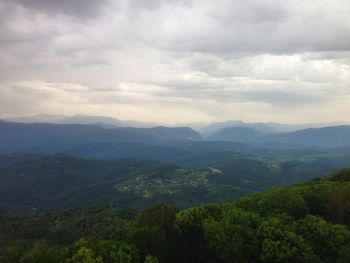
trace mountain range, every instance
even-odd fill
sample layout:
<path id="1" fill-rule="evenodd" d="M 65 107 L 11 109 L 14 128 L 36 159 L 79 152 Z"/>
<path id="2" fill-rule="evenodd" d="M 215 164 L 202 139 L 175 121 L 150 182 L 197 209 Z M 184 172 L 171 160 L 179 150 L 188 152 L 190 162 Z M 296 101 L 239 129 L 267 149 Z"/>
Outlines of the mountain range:
<path id="1" fill-rule="evenodd" d="M 232 142 L 246 144 L 245 148 L 253 147 L 257 148 L 275 148 L 281 147 L 285 149 L 291 148 L 306 147 L 312 148 L 317 147 L 350 147 L 350 126 L 348 125 L 305 129 L 292 132 L 276 132 L 272 133 L 264 132 L 258 130 L 250 127 L 236 127 L 224 128 L 213 134 L 207 137 L 203 136 L 199 133 L 188 127 L 167 127 L 161 126 L 150 128 L 120 127 L 112 128 L 105 128 L 98 125 L 86 124 L 76 124 L 24 123 L 0 121 L 0 152 L 31 153 L 55 153 L 77 151 L 77 149 L 92 149 L 94 144 L 98 149 L 109 148 L 108 151 L 112 150 L 111 145 L 117 146 L 123 144 L 122 148 L 127 149 L 124 144 L 140 144 L 136 149 L 133 145 L 134 151 L 140 153 L 152 144 L 153 150 L 155 145 L 160 149 L 170 152 L 175 148 L 180 149 L 184 147 L 191 151 L 188 147 L 190 145 L 197 147 L 202 144 L 208 146 L 208 142 L 213 142 L 211 146 L 217 148 L 217 146 L 227 148 L 224 143 L 219 144 L 215 142 Z M 192 142 L 199 142 L 196 144 L 190 143 Z M 183 142 L 188 145 L 185 147 Z M 239 144 L 235 144 L 234 148 Z"/>
<path id="2" fill-rule="evenodd" d="M 145 122 L 130 120 L 121 120 L 116 118 L 103 116 L 94 116 L 81 114 L 70 116 L 60 115 L 40 114 L 40 115 L 5 118 L 3 120 L 12 122 L 29 123 L 42 123 L 65 124 L 93 124 L 101 126 L 105 128 L 125 127 L 146 128 L 161 126 L 170 126 L 165 124 L 153 122 Z M 340 122 L 328 123 L 315 123 L 295 124 L 291 124 L 272 122 L 246 122 L 239 120 L 231 120 L 223 122 L 208 122 L 186 123 L 182 123 L 170 125 L 172 127 L 190 127 L 199 132 L 204 136 L 207 137 L 225 128 L 238 127 L 249 127 L 265 133 L 284 132 L 290 132 L 303 129 L 312 128 L 318 128 L 332 126 L 344 125 L 345 123 Z"/>
<path id="3" fill-rule="evenodd" d="M 123 127 L 110 129 L 106 129 L 97 125 L 67 124 L 59 124 L 37 123 L 31 124 L 11 122 L 6 122 L 2 121 L 0 124 L 0 151 L 5 152 L 36 152 L 49 153 L 58 152 L 85 144 L 98 143 L 146 143 L 150 144 L 161 143 L 170 140 L 201 140 L 202 136 L 188 127 L 183 127 L 169 128 L 165 127 L 143 128 L 135 128 Z"/>
<path id="4" fill-rule="evenodd" d="M 103 116 L 93 116 L 81 114 L 76 115 L 72 116 L 59 115 L 39 114 L 41 115 L 28 116 L 24 116 L 8 118 L 3 119 L 6 121 L 25 123 L 42 123 L 65 124 L 95 124 L 106 128 L 125 127 L 137 127 L 142 128 L 159 126 L 159 123 L 155 123 L 141 122 L 130 120 L 120 120 L 116 118 Z"/>
<path id="5" fill-rule="evenodd" d="M 236 141 L 246 143 L 252 143 L 264 145 L 284 144 L 285 145 L 294 145 L 310 147 L 350 147 L 350 125 L 344 125 L 340 126 L 335 126 L 319 128 L 314 128 L 304 129 L 292 132 L 276 133 L 265 133 L 249 127 L 233 127 L 220 130 L 207 138 L 208 140 L 231 141 Z"/>

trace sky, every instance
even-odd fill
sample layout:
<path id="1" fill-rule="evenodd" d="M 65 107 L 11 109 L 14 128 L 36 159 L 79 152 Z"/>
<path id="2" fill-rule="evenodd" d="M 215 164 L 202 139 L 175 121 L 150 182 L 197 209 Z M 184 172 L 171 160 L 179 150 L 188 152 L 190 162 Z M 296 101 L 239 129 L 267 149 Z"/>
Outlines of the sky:
<path id="1" fill-rule="evenodd" d="M 105 0 L 0 0 L 0 118 L 40 114 L 52 114 L 69 115 L 80 114 L 110 116 L 115 118 L 170 123 L 235 120 L 290 123 L 350 121 L 350 0 L 344 0 L 282 0 Z"/>

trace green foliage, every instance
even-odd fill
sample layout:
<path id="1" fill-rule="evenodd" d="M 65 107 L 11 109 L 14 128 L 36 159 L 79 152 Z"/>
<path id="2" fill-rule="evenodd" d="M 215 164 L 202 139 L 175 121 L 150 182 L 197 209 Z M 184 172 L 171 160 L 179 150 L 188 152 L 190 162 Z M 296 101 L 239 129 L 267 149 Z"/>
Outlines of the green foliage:
<path id="1" fill-rule="evenodd" d="M 350 181 L 350 168 L 345 168 L 347 169 L 343 169 L 339 171 L 338 171 L 332 175 L 329 179 L 329 180 L 342 181 Z"/>
<path id="2" fill-rule="evenodd" d="M 339 252 L 345 244 L 346 245 L 350 240 L 350 231 L 346 227 L 342 225 L 332 224 L 327 222 L 323 219 L 317 216 L 308 215 L 304 218 L 298 221 L 297 229 L 298 233 L 304 237 L 308 242 L 312 248 L 319 257 L 323 262 L 328 262 L 337 257 Z"/>
<path id="3" fill-rule="evenodd" d="M 176 149 L 176 158 L 164 159 L 180 166 L 152 161 L 128 160 L 98 160 L 73 157 L 61 154 L 46 156 L 24 155 L 0 155 L 0 214 L 31 214 L 96 205 L 114 204 L 140 210 L 144 207 L 164 202 L 183 208 L 216 202 L 224 202 L 236 199 L 241 196 L 270 188 L 304 181 L 310 178 L 325 176 L 331 171 L 349 164 L 349 159 L 346 155 L 340 160 L 325 156 L 333 154 L 327 152 L 277 151 L 263 151 L 245 146 L 249 154 L 235 152 L 229 143 L 220 144 L 215 142 L 199 144 L 193 142 L 186 146 L 178 142 L 169 149 L 167 154 L 173 155 Z M 145 146 L 149 151 L 159 151 L 158 146 L 138 145 L 136 151 L 141 154 Z M 87 146 L 86 150 L 94 155 L 96 148 Z M 122 147 L 121 151 L 127 151 L 130 147 L 128 143 Z M 188 152 L 187 156 L 182 155 L 183 151 Z M 172 148 L 176 146 L 187 149 Z M 122 155 L 118 158 L 128 158 Z M 115 150 L 112 144 L 111 151 Z M 155 154 L 163 156 L 159 152 Z M 100 158 L 98 154 L 94 157 Z"/>
<path id="4" fill-rule="evenodd" d="M 147 255 L 145 259 L 144 263 L 159 263 L 159 261 L 157 257 L 154 257 L 150 255 Z"/>
<path id="5" fill-rule="evenodd" d="M 72 258 L 67 260 L 66 262 L 69 263 L 102 263 L 103 261 L 101 257 L 96 257 L 94 251 L 88 248 L 84 247 L 80 247 L 76 253 L 72 256 Z"/>
<path id="6" fill-rule="evenodd" d="M 350 243 L 346 244 L 348 245 L 343 246 L 339 252 L 339 255 L 337 260 L 336 263 L 347 263 L 349 262 L 350 254 Z"/>
<path id="7" fill-rule="evenodd" d="M 264 220 L 260 225 L 257 231 L 259 237 L 261 241 L 261 249 L 260 258 L 262 262 L 273 262 L 277 263 L 288 262 L 317 262 L 317 259 L 313 252 L 303 237 L 295 233 L 295 226 L 294 221 L 287 217 L 271 217 Z"/>
<path id="8" fill-rule="evenodd" d="M 274 189 L 261 193 L 251 196 L 241 198 L 238 202 L 237 205 L 242 208 L 251 209 L 260 213 L 264 215 L 285 213 L 295 215 L 293 216 L 300 217 L 305 216 L 308 212 L 308 208 L 303 195 L 298 188 L 289 188 L 285 189 Z"/>
<path id="9" fill-rule="evenodd" d="M 177 209 L 169 205 L 164 204 L 160 204 L 155 206 L 147 208 L 138 215 L 135 220 L 136 227 L 137 227 L 134 233 L 134 241 L 137 246 L 140 250 L 142 256 L 144 257 L 149 254 L 157 256 L 161 261 L 165 261 L 170 250 L 171 250 L 172 240 L 174 236 L 173 226 L 176 218 Z"/>
<path id="10" fill-rule="evenodd" d="M 204 220 L 204 230 L 206 239 L 211 247 L 224 262 L 252 262 L 259 248 L 258 242 L 255 231 L 260 220 L 258 215 L 250 212 L 246 212 L 237 208 L 231 208 L 222 212 L 222 217 L 218 220 L 211 218 Z"/>
<path id="11" fill-rule="evenodd" d="M 146 256 L 148 254 L 157 255 L 155 256 L 161 257 L 167 248 L 167 243 L 166 232 L 158 226 L 148 227 L 150 226 L 146 226 L 141 228 L 137 228 L 134 232 L 133 237 L 133 241 L 139 249 L 142 256 Z"/>
<path id="12" fill-rule="evenodd" d="M 4 248 L 1 254 L 2 254 L 0 257 L 0 262 L 3 263 L 19 263 L 23 253 L 23 248 L 22 250 L 19 246 L 14 245 Z"/>
<path id="13" fill-rule="evenodd" d="M 76 209 L 59 212 L 54 212 L 45 214 L 26 217 L 0 217 L 0 223 L 2 226 L 2 231 L 0 231 L 0 239 L 14 239 L 18 238 L 23 239 L 45 239 L 56 243 L 63 244 L 72 243 L 82 237 L 96 239 L 126 239 L 129 234 L 130 223 L 127 219 L 132 219 L 134 212 L 114 207 L 94 207 L 87 209 Z"/>
<path id="14" fill-rule="evenodd" d="M 204 236 L 204 220 L 208 218 L 212 214 L 211 211 L 216 210 L 217 212 L 221 212 L 219 208 L 215 206 L 208 206 L 204 207 L 191 208 L 183 211 L 181 211 L 177 214 L 175 224 L 174 222 L 174 227 L 177 232 L 179 236 L 179 246 L 178 250 L 181 255 L 181 262 L 193 262 L 199 259 L 207 258 L 211 252 L 208 246 Z"/>
<path id="15" fill-rule="evenodd" d="M 203 232 L 203 223 L 204 219 L 206 219 L 210 217 L 215 218 L 220 218 L 222 211 L 230 205 L 220 205 L 209 205 L 200 207 L 192 208 L 187 209 L 179 212 L 176 216 L 175 226 L 180 233 L 183 234 L 194 232 Z"/>
<path id="16" fill-rule="evenodd" d="M 138 226 L 145 227 L 159 226 L 162 229 L 166 231 L 170 231 L 176 218 L 177 209 L 175 207 L 165 204 L 161 204 L 147 208 L 140 213 L 137 217 L 136 219 L 136 223 Z"/>
<path id="17" fill-rule="evenodd" d="M 152 263 L 198 262 L 211 263 L 237 262 L 250 263 L 340 263 L 349 262 L 350 252 L 350 216 L 350 182 L 332 177 L 321 180 L 313 180 L 307 183 L 284 188 L 273 189 L 260 193 L 242 198 L 236 202 L 203 206 L 179 211 L 171 205 L 161 204 L 147 208 L 134 217 L 132 212 L 114 207 L 83 209 L 77 209 L 26 217 L 0 217 L 1 228 L 0 235 L 0 263 L 116 263 L 139 263 L 143 262 Z"/>
<path id="18" fill-rule="evenodd" d="M 57 248 L 49 245 L 47 242 L 43 241 L 36 241 L 31 249 L 24 254 L 20 261 L 22 263 L 58 263 L 63 261 L 68 255 L 68 250 L 64 248 Z M 81 262 L 79 261 L 71 261 L 74 262 Z M 89 262 L 91 261 L 86 261 Z"/>
<path id="19" fill-rule="evenodd" d="M 190 208 L 185 210 L 178 213 L 176 217 L 175 227 L 180 234 L 184 235 L 197 235 L 203 232 L 203 220 L 207 218 L 208 216 L 207 210 L 203 207 L 199 207 L 197 208 Z"/>
<path id="20" fill-rule="evenodd" d="M 129 263 L 138 262 L 138 258 L 139 258 L 138 252 L 135 246 L 131 245 L 121 242 L 117 242 L 110 240 L 100 240 L 95 248 L 96 254 L 100 256 L 103 260 L 104 263 L 117 263 L 115 262 Z"/>

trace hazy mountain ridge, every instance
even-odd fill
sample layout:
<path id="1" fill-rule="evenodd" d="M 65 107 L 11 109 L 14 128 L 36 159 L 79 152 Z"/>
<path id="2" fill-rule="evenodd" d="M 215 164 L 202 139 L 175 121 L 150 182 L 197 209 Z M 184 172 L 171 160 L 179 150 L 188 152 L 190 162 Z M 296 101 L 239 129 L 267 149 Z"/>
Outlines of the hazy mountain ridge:
<path id="1" fill-rule="evenodd" d="M 200 129 L 199 131 L 206 137 L 210 137 L 214 135 L 214 134 L 223 130 L 231 128 L 240 127 L 251 128 L 260 132 L 267 133 L 274 133 L 279 131 L 264 123 L 248 123 L 238 120 L 233 120 L 235 121 L 217 122 L 209 124 L 205 127 Z"/>
<path id="2" fill-rule="evenodd" d="M 266 136 L 263 141 L 291 144 L 304 145 L 309 146 L 332 147 L 350 147 L 350 125 L 343 125 L 341 126 L 337 126 L 318 128 L 312 128 L 286 133 L 282 133 L 271 135 Z"/>
<path id="3" fill-rule="evenodd" d="M 47 153 L 61 152 L 83 144 L 100 143 L 146 143 L 150 144 L 159 143 L 170 140 L 202 140 L 201 135 L 189 128 L 168 128 L 164 127 L 146 128 L 128 128 L 128 127 L 109 129 L 105 129 L 96 125 L 68 124 L 48 124 L 42 123 L 28 124 L 9 122 L 0 122 L 0 151 L 7 152 L 38 152 Z"/>
<path id="4" fill-rule="evenodd" d="M 266 135 L 266 133 L 264 133 L 253 128 L 249 127 L 242 127 L 238 126 L 240 127 L 235 127 L 225 128 L 211 135 L 211 136 L 207 137 L 207 140 L 216 141 L 234 141 L 246 143 L 253 143 L 257 142 L 260 138 Z"/>
<path id="5" fill-rule="evenodd" d="M 142 122 L 130 120 L 121 120 L 116 118 L 103 116 L 93 116 L 81 114 L 70 116 L 61 115 L 57 115 L 41 114 L 42 115 L 26 116 L 17 117 L 9 118 L 4 118 L 3 121 L 26 123 L 41 123 L 64 124 L 96 124 L 105 127 L 113 128 L 114 127 L 130 127 L 143 128 L 159 126 L 161 124 L 150 122 Z"/>
<path id="6" fill-rule="evenodd" d="M 226 128 L 241 127 L 246 127 L 251 128 L 263 133 L 272 133 L 293 132 L 299 130 L 311 128 L 320 128 L 330 126 L 334 126 L 345 125 L 341 122 L 329 123 L 316 123 L 294 124 L 283 123 L 271 122 L 246 122 L 239 120 L 230 120 L 223 122 L 216 122 L 204 124 L 202 123 L 198 131 L 206 137 L 212 136 L 214 134 Z"/>
<path id="7" fill-rule="evenodd" d="M 251 143 L 261 145 L 281 144 L 290 145 L 297 145 L 307 147 L 350 147 L 350 125 L 343 125 L 341 126 L 337 126 L 318 128 L 312 128 L 300 130 L 292 132 L 265 134 L 252 128 L 244 127 L 235 127 L 222 129 L 206 139 L 210 140 L 231 141 L 236 141 L 244 143 Z"/>
<path id="8" fill-rule="evenodd" d="M 158 126 L 179 127 L 190 127 L 199 132 L 206 137 L 215 133 L 224 128 L 239 127 L 249 127 L 264 133 L 287 132 L 291 132 L 303 129 L 314 128 L 319 128 L 331 126 L 347 125 L 344 122 L 318 123 L 293 124 L 272 122 L 247 122 L 240 120 L 231 120 L 219 122 L 204 122 L 168 124 L 153 122 L 147 122 L 131 120 L 121 120 L 117 118 L 104 116 L 94 116 L 82 114 L 79 114 L 71 116 L 60 115 L 40 114 L 39 115 L 15 117 L 9 118 L 3 118 L 4 121 L 27 123 L 42 123 L 65 124 L 95 124 L 106 128 L 121 127 L 149 128 Z"/>
<path id="9" fill-rule="evenodd" d="M 350 147 L 350 126 L 340 126 L 324 128 L 301 130 L 296 132 L 265 134 L 248 127 L 236 127 L 223 129 L 205 140 L 203 140 L 200 134 L 187 127 L 179 127 L 173 128 L 165 127 L 143 128 L 122 127 L 111 129 L 105 129 L 96 125 L 66 124 L 27 124 L 1 121 L 0 126 L 0 152 L 9 153 L 40 153 L 44 154 L 65 153 L 83 157 L 102 159 L 133 159 L 171 162 L 178 165 L 193 166 L 200 165 L 209 160 L 220 158 L 225 158 L 231 154 L 249 154 L 259 156 L 279 156 L 290 155 L 292 150 L 298 152 L 304 157 L 303 151 L 310 149 L 332 155 L 337 154 L 342 161 L 349 154 L 345 147 Z M 328 147 L 339 147 L 343 149 L 333 149 Z"/>
<path id="10" fill-rule="evenodd" d="M 185 140 L 194 141 L 203 140 L 203 138 L 199 133 L 188 127 L 174 127 L 156 126 L 158 127 L 148 128 L 135 128 L 133 127 L 119 128 L 116 129 L 122 129 L 144 134 L 151 136 L 153 136 L 165 141 L 176 140 Z"/>

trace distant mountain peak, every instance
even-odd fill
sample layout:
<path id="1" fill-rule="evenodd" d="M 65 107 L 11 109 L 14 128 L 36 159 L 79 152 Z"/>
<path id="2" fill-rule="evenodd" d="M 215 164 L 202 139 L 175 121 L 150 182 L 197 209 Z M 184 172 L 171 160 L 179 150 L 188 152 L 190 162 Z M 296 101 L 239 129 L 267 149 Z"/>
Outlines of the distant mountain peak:
<path id="1" fill-rule="evenodd" d="M 39 114 L 40 115 L 26 116 L 14 117 L 10 118 L 6 118 L 3 120 L 7 121 L 25 123 L 42 123 L 65 124 L 95 124 L 102 127 L 106 128 L 121 127 L 153 127 L 159 125 L 159 124 L 151 122 L 142 122 L 130 120 L 121 120 L 117 118 L 106 116 L 99 116 L 83 114 L 78 114 L 71 116 L 61 115 Z"/>

